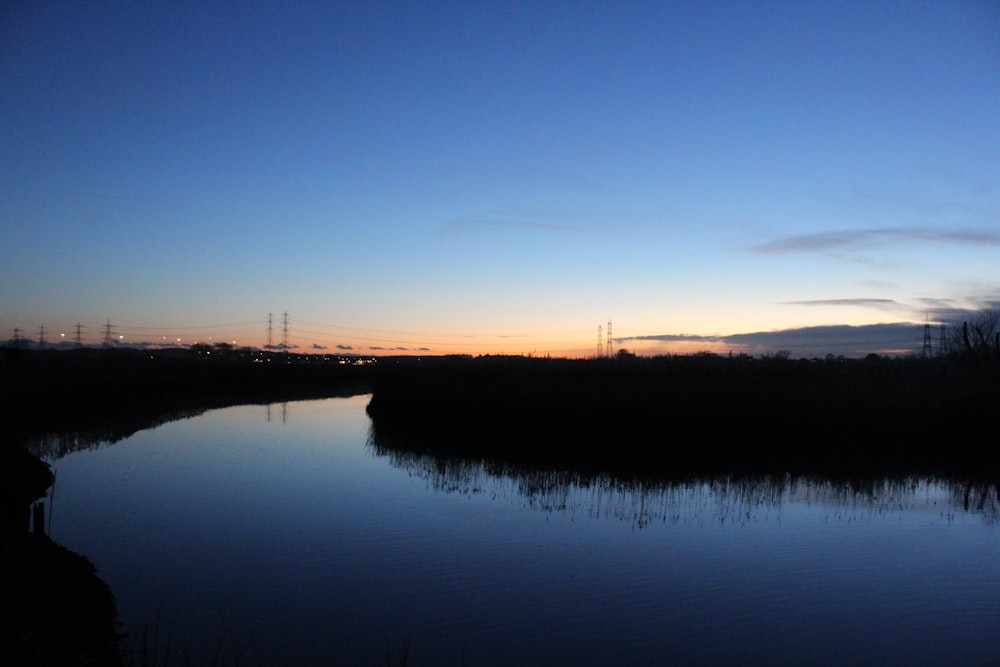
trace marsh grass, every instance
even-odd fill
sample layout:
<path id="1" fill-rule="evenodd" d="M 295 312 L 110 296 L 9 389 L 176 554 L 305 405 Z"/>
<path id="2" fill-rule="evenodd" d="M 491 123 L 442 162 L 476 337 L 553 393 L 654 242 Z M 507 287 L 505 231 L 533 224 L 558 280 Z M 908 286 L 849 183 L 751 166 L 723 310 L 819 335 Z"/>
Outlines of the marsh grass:
<path id="1" fill-rule="evenodd" d="M 440 455 L 458 455 L 628 476 L 643 471 L 707 474 L 732 472 L 838 474 L 997 473 L 1000 447 L 982 434 L 992 432 L 1000 400 L 1000 371 L 968 368 L 941 360 L 862 360 L 802 361 L 708 356 L 602 360 L 488 359 L 379 379 L 367 410 L 373 422 L 373 439 L 382 444 L 400 443 Z"/>

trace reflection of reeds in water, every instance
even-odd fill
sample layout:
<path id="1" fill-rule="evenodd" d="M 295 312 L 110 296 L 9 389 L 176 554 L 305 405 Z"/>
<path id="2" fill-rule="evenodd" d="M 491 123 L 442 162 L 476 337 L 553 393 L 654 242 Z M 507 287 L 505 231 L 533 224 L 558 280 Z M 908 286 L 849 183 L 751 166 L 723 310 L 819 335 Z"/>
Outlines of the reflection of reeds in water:
<path id="1" fill-rule="evenodd" d="M 172 421 L 190 418 L 203 413 L 204 409 L 186 409 L 155 412 L 139 417 L 132 415 L 120 416 L 113 420 L 98 424 L 81 424 L 75 429 L 44 433 L 24 439 L 23 447 L 32 454 L 45 460 L 53 461 L 73 452 L 93 450 L 114 444 L 131 436 L 141 430 L 150 429 Z"/>
<path id="2" fill-rule="evenodd" d="M 953 506 L 960 506 L 967 512 L 974 512 L 981 515 L 991 525 L 1000 523 L 1000 485 L 992 485 L 981 483 L 955 483 L 950 485 L 951 497 Z"/>
<path id="3" fill-rule="evenodd" d="M 160 628 L 162 609 L 162 604 L 157 607 L 153 621 L 144 623 L 141 633 L 134 635 L 122 635 L 119 651 L 123 667 L 168 667 L 175 659 L 184 667 L 191 667 L 195 665 L 204 665 L 212 667 L 221 667 L 230 663 L 226 650 L 228 634 L 228 628 L 224 625 L 221 630 L 212 655 L 207 658 L 192 658 L 187 650 L 181 651 L 178 656 L 173 655 L 172 641 L 169 636 L 161 641 Z M 233 664 L 239 664 L 237 659 Z"/>
<path id="4" fill-rule="evenodd" d="M 445 457 L 381 446 L 370 440 L 369 446 L 374 455 L 387 457 L 392 465 L 424 480 L 436 491 L 466 495 L 482 495 L 544 512 L 564 512 L 574 516 L 625 521 L 640 529 L 653 523 L 700 525 L 710 522 L 742 524 L 780 517 L 781 508 L 790 503 L 830 506 L 833 519 L 864 520 L 924 507 L 947 507 L 951 511 L 974 512 L 993 524 L 1000 515 L 999 485 L 937 478 L 917 477 L 842 480 L 788 475 L 770 476 L 742 476 L 732 475 L 674 480 L 623 479 L 604 474 L 589 475 L 566 470 L 546 469 L 477 460 Z"/>

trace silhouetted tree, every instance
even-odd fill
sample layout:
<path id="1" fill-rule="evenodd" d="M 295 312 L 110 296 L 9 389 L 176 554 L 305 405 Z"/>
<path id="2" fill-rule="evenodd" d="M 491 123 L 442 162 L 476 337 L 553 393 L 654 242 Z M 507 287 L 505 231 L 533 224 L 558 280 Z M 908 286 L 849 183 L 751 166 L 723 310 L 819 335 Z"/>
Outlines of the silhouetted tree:
<path id="1" fill-rule="evenodd" d="M 1000 312 L 990 309 L 982 310 L 972 321 L 964 321 L 961 328 L 955 331 L 953 335 L 952 347 L 961 357 L 974 362 L 983 363 L 1000 359 Z"/>

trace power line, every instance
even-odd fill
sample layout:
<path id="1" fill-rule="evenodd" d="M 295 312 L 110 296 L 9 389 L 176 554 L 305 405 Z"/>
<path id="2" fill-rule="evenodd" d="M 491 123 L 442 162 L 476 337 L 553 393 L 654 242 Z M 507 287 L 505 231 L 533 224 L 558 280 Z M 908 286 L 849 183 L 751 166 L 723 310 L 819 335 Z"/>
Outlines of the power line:
<path id="1" fill-rule="evenodd" d="M 115 325 L 119 328 L 136 331 L 182 331 L 196 329 L 219 329 L 251 326 L 259 324 L 259 320 L 249 320 L 241 322 L 223 323 L 180 326 L 150 326 L 128 325 Z"/>

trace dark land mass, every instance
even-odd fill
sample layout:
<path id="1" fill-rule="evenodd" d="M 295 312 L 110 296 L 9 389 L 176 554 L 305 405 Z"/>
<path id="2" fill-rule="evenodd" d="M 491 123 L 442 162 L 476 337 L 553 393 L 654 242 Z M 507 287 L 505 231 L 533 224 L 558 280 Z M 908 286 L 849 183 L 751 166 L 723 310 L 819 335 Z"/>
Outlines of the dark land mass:
<path id="1" fill-rule="evenodd" d="M 85 664 L 111 665 L 120 663 L 116 630 L 117 612 L 114 597 L 107 587 L 96 575 L 93 565 L 84 557 L 55 544 L 41 530 L 29 532 L 29 517 L 33 501 L 43 496 L 53 480 L 49 466 L 17 447 L 0 447 L 0 537 L 2 541 L 0 599 L 0 654 L 6 664 L 68 666 Z M 44 507 L 40 506 L 40 518 L 44 520 Z"/>
<path id="2" fill-rule="evenodd" d="M 759 359 L 698 355 L 689 357 L 623 358 L 590 360 L 486 358 L 377 377 L 368 411 L 373 421 L 373 438 L 382 446 L 417 449 L 443 456 L 463 456 L 632 477 L 745 473 L 890 476 L 922 474 L 996 477 L 1000 464 L 997 436 L 1000 412 L 1000 373 L 997 365 L 966 365 L 945 360 L 867 358 L 863 360 L 797 361 L 781 358 Z"/>
<path id="3" fill-rule="evenodd" d="M 384 357 L 366 365 L 352 358 L 220 350 L 212 357 L 203 349 L 152 351 L 117 349 L 46 351 L 0 349 L 0 409 L 10 442 L 71 432 L 96 441 L 115 441 L 140 429 L 215 407 L 373 393 L 368 412 L 373 421 L 373 435 L 381 444 L 434 450 L 442 454 L 557 466 L 621 474 L 711 472 L 926 474 L 994 474 L 1000 462 L 1000 448 L 995 443 L 1000 419 L 1000 364 L 996 360 L 893 358 L 802 360 L 704 355 L 641 358 L 625 354 L 612 358 L 574 360 L 530 357 Z"/>
<path id="4" fill-rule="evenodd" d="M 138 430 L 214 408 L 249 403 L 256 404 L 364 393 L 369 389 L 367 369 L 361 366 L 322 361 L 322 356 L 273 353 L 245 356 L 230 350 L 210 356 L 203 349 L 181 349 L 154 351 L 85 348 L 71 351 L 0 349 L 0 416 L 4 419 L 7 437 L 17 441 L 60 432 L 90 433 L 93 438 L 115 442 Z"/>
<path id="5" fill-rule="evenodd" d="M 579 360 L 521 357 L 384 357 L 364 365 L 360 359 L 209 349 L 150 351 L 119 349 L 27 350 L 0 348 L 0 414 L 7 428 L 0 449 L 2 472 L 3 625 L 0 654 L 25 656 L 28 664 L 117 664 L 114 600 L 87 560 L 52 543 L 44 534 L 28 534 L 29 507 L 52 483 L 48 466 L 22 450 L 21 444 L 42 438 L 56 439 L 54 454 L 124 438 L 139 430 L 218 407 L 371 393 L 372 442 L 379 451 L 486 462 L 498 468 L 537 468 L 628 479 L 677 479 L 713 475 L 805 475 L 858 478 L 924 475 L 974 480 L 994 485 L 1000 477 L 1000 447 L 997 436 L 1000 411 L 1000 364 L 993 358 L 818 360 L 714 356 L 636 358 L 624 353 L 614 358 Z"/>

